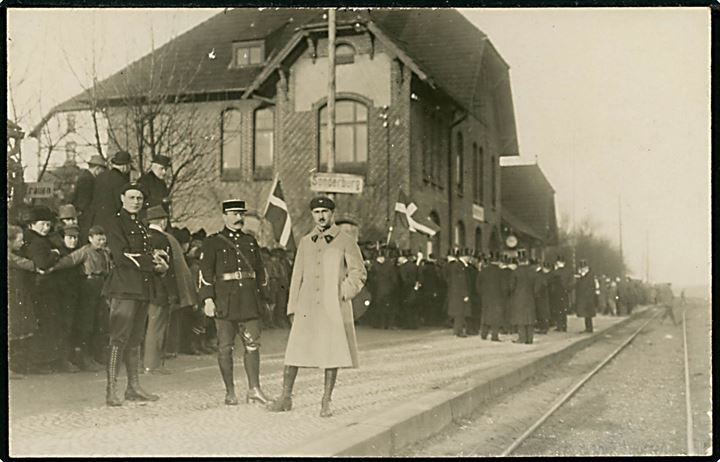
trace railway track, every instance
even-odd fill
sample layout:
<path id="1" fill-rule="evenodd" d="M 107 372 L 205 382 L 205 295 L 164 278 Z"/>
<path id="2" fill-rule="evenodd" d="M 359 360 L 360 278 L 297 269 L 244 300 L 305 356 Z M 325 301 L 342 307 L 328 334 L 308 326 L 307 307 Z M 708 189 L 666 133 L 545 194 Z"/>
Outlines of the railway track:
<path id="1" fill-rule="evenodd" d="M 518 450 L 528 438 L 532 436 L 547 420 L 559 410 L 589 381 L 618 355 L 653 321 L 658 318 L 660 313 L 656 313 L 633 332 L 613 351 L 599 362 L 590 372 L 586 374 L 555 402 L 548 410 L 509 445 L 500 455 L 505 456 L 511 455 Z M 684 368 L 684 388 L 686 416 L 686 455 L 697 455 L 694 446 L 692 403 L 690 391 L 690 378 L 688 362 L 687 331 L 686 310 L 684 310 L 682 317 Z M 480 453 L 481 446 L 477 446 L 470 453 Z"/>

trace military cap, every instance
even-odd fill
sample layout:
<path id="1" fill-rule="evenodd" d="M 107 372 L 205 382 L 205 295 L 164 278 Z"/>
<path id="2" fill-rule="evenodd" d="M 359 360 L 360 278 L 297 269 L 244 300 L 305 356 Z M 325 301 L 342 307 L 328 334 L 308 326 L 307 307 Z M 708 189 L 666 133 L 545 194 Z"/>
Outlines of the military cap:
<path id="1" fill-rule="evenodd" d="M 52 211 L 48 207 L 40 205 L 41 206 L 34 206 L 30 211 L 28 218 L 27 223 L 33 223 L 39 221 L 53 221 L 54 215 Z"/>
<path id="2" fill-rule="evenodd" d="M 64 237 L 66 235 L 79 236 L 80 230 L 78 226 L 74 224 L 70 224 L 62 227 L 61 231 Z"/>
<path id="3" fill-rule="evenodd" d="M 147 189 L 146 188 L 143 184 L 136 182 L 129 182 L 124 185 L 121 190 L 121 194 L 124 194 L 126 191 L 131 190 L 135 190 L 140 191 L 143 195 L 144 197 L 148 197 Z"/>
<path id="4" fill-rule="evenodd" d="M 222 209 L 223 213 L 231 211 L 245 212 L 247 211 L 245 203 L 246 202 L 242 200 L 233 199 L 229 200 L 222 201 Z"/>
<path id="5" fill-rule="evenodd" d="M 313 198 L 310 202 L 310 209 L 313 210 L 319 208 L 324 208 L 330 210 L 335 210 L 335 205 L 334 201 L 330 198 L 326 196 L 318 196 Z"/>
<path id="6" fill-rule="evenodd" d="M 155 220 L 164 218 L 168 218 L 168 214 L 162 206 L 158 205 L 151 207 L 147 210 L 146 219 L 149 220 Z"/>
<path id="7" fill-rule="evenodd" d="M 116 165 L 127 165 L 131 163 L 131 157 L 129 153 L 125 151 L 119 151 L 115 153 L 111 159 L 111 162 Z"/>
<path id="8" fill-rule="evenodd" d="M 563 256 L 562 255 L 558 255 L 556 259 L 557 262 L 565 262 L 565 260 Z"/>
<path id="9" fill-rule="evenodd" d="M 170 158 L 166 156 L 162 155 L 156 155 L 156 156 L 152 158 L 152 163 L 158 164 L 167 168 L 170 167 Z"/>
<path id="10" fill-rule="evenodd" d="M 58 210 L 58 214 L 57 219 L 79 218 L 75 208 L 73 204 L 66 204 L 60 206 Z"/>
<path id="11" fill-rule="evenodd" d="M 102 167 L 107 168 L 107 164 L 105 160 L 101 155 L 95 154 L 87 161 L 88 166 L 93 166 L 93 165 Z"/>

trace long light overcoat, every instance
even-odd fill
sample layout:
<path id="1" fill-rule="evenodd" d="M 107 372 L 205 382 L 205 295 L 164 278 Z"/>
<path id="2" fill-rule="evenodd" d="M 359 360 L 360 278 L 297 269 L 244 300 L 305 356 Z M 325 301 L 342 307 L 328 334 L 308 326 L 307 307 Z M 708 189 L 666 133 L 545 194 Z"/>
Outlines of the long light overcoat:
<path id="1" fill-rule="evenodd" d="M 324 368 L 349 368 L 358 366 L 358 354 L 351 302 L 365 284 L 367 275 L 360 249 L 352 237 L 334 225 L 323 233 L 316 230 L 302 238 L 299 244 L 291 278 L 287 313 L 294 316 L 285 355 L 285 365 Z"/>

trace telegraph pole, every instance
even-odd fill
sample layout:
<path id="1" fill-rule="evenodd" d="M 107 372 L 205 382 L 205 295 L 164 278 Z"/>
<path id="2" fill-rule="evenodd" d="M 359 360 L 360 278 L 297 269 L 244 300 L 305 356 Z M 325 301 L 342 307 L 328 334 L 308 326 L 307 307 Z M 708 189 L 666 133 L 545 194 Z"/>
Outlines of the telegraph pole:
<path id="1" fill-rule="evenodd" d="M 622 219 L 621 198 L 621 194 L 619 194 L 618 197 L 618 213 L 619 235 L 619 250 L 622 263 L 623 261 L 624 263 L 623 250 L 623 246 L 622 223 Z"/>
<path id="2" fill-rule="evenodd" d="M 649 275 L 649 233 L 647 229 L 646 232 L 646 263 L 645 261 L 646 269 L 646 282 L 648 282 L 648 284 L 650 280 Z"/>
<path id="3" fill-rule="evenodd" d="M 329 66 L 328 71 L 328 100 L 327 104 L 328 114 L 328 150 L 327 169 L 328 173 L 334 173 L 335 153 L 335 110 L 336 88 L 335 50 L 336 36 L 336 12 L 334 8 L 328 8 L 328 62 Z"/>

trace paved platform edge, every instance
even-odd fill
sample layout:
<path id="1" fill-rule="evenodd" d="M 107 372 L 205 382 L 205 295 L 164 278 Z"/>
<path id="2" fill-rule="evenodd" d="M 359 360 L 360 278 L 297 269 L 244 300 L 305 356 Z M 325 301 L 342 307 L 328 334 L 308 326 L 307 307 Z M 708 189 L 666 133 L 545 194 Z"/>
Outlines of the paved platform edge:
<path id="1" fill-rule="evenodd" d="M 478 407 L 507 390 L 520 384 L 541 370 L 564 360 L 610 333 L 647 313 L 653 306 L 649 307 L 589 336 L 576 341 L 566 347 L 543 356 L 527 360 L 511 370 L 507 371 L 493 368 L 493 378 L 470 378 L 471 385 L 458 381 L 440 390 L 435 390 L 411 401 L 391 408 L 357 423 L 353 423 L 327 437 L 283 451 L 284 456 L 330 457 L 337 456 L 391 456 L 397 451 L 439 433 L 454 421 L 471 415 Z"/>

